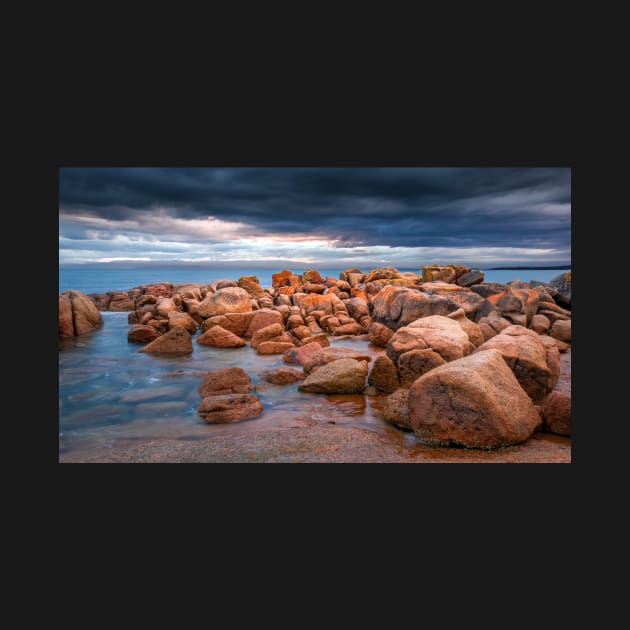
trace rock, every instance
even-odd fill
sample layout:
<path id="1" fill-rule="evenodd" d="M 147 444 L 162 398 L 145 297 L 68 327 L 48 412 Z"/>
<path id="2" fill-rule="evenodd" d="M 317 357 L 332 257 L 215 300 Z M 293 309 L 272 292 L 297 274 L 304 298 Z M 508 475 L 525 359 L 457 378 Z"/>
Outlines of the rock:
<path id="1" fill-rule="evenodd" d="M 365 362 L 352 359 L 339 359 L 323 365 L 313 372 L 298 386 L 298 390 L 304 392 L 332 394 L 350 394 L 363 392 L 368 369 Z"/>
<path id="2" fill-rule="evenodd" d="M 120 312 L 124 311 L 135 310 L 135 305 L 133 300 L 132 300 L 127 292 L 119 292 L 109 292 L 108 295 L 110 299 L 108 310 Z"/>
<path id="3" fill-rule="evenodd" d="M 109 295 L 105 294 L 91 293 L 86 296 L 92 300 L 99 311 L 107 311 L 110 303 L 111 299 Z"/>
<path id="4" fill-rule="evenodd" d="M 74 325 L 72 315 L 72 307 L 69 295 L 67 292 L 59 295 L 59 308 L 58 331 L 58 338 L 63 339 L 72 338 L 74 335 Z"/>
<path id="5" fill-rule="evenodd" d="M 485 339 L 483 334 L 479 326 L 467 317 L 463 309 L 459 309 L 448 315 L 448 318 L 455 320 L 459 324 L 462 329 L 468 336 L 470 342 L 476 347 L 484 343 Z"/>
<path id="6" fill-rule="evenodd" d="M 304 371 L 294 368 L 286 367 L 280 366 L 282 367 L 271 368 L 264 371 L 259 375 L 261 379 L 267 382 L 278 385 L 283 385 L 293 383 L 299 381 L 304 380 L 305 376 Z"/>
<path id="7" fill-rule="evenodd" d="M 238 286 L 243 289 L 251 296 L 258 299 L 263 297 L 266 295 L 263 289 L 259 283 L 258 277 L 254 275 L 255 276 L 244 276 L 239 278 L 238 282 Z"/>
<path id="8" fill-rule="evenodd" d="M 310 343 L 317 343 L 320 347 L 325 348 L 330 346 L 330 342 L 329 342 L 327 334 L 323 332 L 319 332 L 321 333 L 315 334 L 311 333 L 311 336 L 303 340 L 303 345 Z"/>
<path id="9" fill-rule="evenodd" d="M 259 398 L 253 394 L 225 394 L 223 395 L 216 395 L 203 398 L 198 409 L 198 413 L 206 423 L 222 423 L 254 418 L 260 416 L 263 412 L 263 406 Z"/>
<path id="10" fill-rule="evenodd" d="M 205 319 L 213 316 L 222 315 L 229 313 L 243 313 L 252 311 L 252 306 L 249 294 L 243 289 L 239 287 L 227 287 L 218 289 L 215 293 L 208 295 L 198 306 L 197 313 Z"/>
<path id="11" fill-rule="evenodd" d="M 242 394 L 250 392 L 254 389 L 250 378 L 242 368 L 235 367 L 212 370 L 207 372 L 198 387 L 198 391 L 201 397 L 213 396 L 220 394 Z"/>
<path id="12" fill-rule="evenodd" d="M 166 333 L 169 329 L 169 324 L 168 320 L 164 319 L 151 319 L 146 322 L 146 324 L 151 326 L 155 328 L 161 334 Z"/>
<path id="13" fill-rule="evenodd" d="M 465 287 L 469 287 L 472 285 L 477 285 L 484 282 L 484 272 L 477 269 L 473 269 L 472 271 L 466 272 L 459 276 L 456 280 L 456 284 Z"/>
<path id="14" fill-rule="evenodd" d="M 214 326 L 220 326 L 225 329 L 240 337 L 244 337 L 250 323 L 249 317 L 252 313 L 228 313 L 228 314 L 211 317 L 204 320 L 201 327 L 203 332 L 205 332 Z"/>
<path id="15" fill-rule="evenodd" d="M 154 340 L 161 336 L 161 333 L 152 326 L 146 325 L 135 325 L 128 332 L 128 342 L 133 343 L 146 343 Z"/>
<path id="16" fill-rule="evenodd" d="M 69 290 L 59 295 L 59 339 L 68 338 L 84 334 L 97 329 L 103 326 L 103 318 L 93 301 L 88 298 L 84 293 L 74 290 Z"/>
<path id="17" fill-rule="evenodd" d="M 164 318 L 168 319 L 170 313 L 177 311 L 177 307 L 172 298 L 168 297 L 161 297 L 156 304 L 156 310 L 159 315 Z"/>
<path id="18" fill-rule="evenodd" d="M 294 342 L 284 341 L 267 340 L 262 342 L 258 345 L 256 349 L 257 353 L 261 355 L 282 354 L 286 351 L 291 348 L 295 346 Z"/>
<path id="19" fill-rule="evenodd" d="M 571 320 L 557 320 L 552 326 L 549 334 L 552 337 L 566 343 L 571 343 Z"/>
<path id="20" fill-rule="evenodd" d="M 240 337 L 218 325 L 210 328 L 204 333 L 197 338 L 197 343 L 201 345 L 220 348 L 231 348 L 242 347 L 246 345 L 246 341 Z"/>
<path id="21" fill-rule="evenodd" d="M 301 278 L 304 285 L 308 284 L 308 283 L 324 285 L 325 284 L 324 280 L 320 274 L 317 270 L 308 270 L 303 273 Z"/>
<path id="22" fill-rule="evenodd" d="M 366 301 L 357 297 L 356 297 L 345 300 L 344 303 L 348 312 L 349 316 L 358 322 L 362 317 L 366 316 L 370 316 L 370 313 L 368 305 Z"/>
<path id="23" fill-rule="evenodd" d="M 168 314 L 169 328 L 172 328 L 176 326 L 180 326 L 186 329 L 190 334 L 194 334 L 196 331 L 198 326 L 196 321 L 187 313 L 183 313 L 175 311 Z"/>
<path id="24" fill-rule="evenodd" d="M 446 315 L 457 310 L 461 306 L 452 300 L 441 295 L 433 295 L 405 287 L 385 286 L 373 299 L 372 317 L 374 321 L 381 323 L 395 330 L 400 328 L 420 318 L 432 315 Z"/>
<path id="25" fill-rule="evenodd" d="M 483 298 L 487 298 L 493 295 L 496 295 L 504 292 L 508 289 L 507 285 L 499 283 L 484 283 L 482 284 L 474 284 L 469 287 L 471 291 L 477 294 Z"/>
<path id="26" fill-rule="evenodd" d="M 383 324 L 373 321 L 368 330 L 368 339 L 373 344 L 381 347 L 385 347 L 395 332 Z"/>
<path id="27" fill-rule="evenodd" d="M 430 348 L 442 356 L 443 360 L 450 361 L 458 359 L 469 353 L 469 338 L 456 321 L 439 315 L 422 318 L 414 321 L 407 326 L 397 330 L 390 340 L 387 346 L 387 355 L 396 363 L 400 355 L 411 350 Z"/>
<path id="28" fill-rule="evenodd" d="M 363 284 L 365 281 L 366 274 L 362 273 L 348 273 L 347 276 L 348 280 L 347 282 L 351 290 Z"/>
<path id="29" fill-rule="evenodd" d="M 307 293 L 314 293 L 323 294 L 327 289 L 326 285 L 309 282 L 303 285 L 303 290 Z"/>
<path id="30" fill-rule="evenodd" d="M 555 388 L 559 381 L 561 365 L 560 362 L 560 349 L 557 344 L 557 341 L 546 335 L 542 335 L 538 338 L 543 344 L 545 348 L 547 366 L 551 372 L 551 378 L 548 387 L 552 389 Z"/>
<path id="31" fill-rule="evenodd" d="M 251 338 L 257 332 L 262 329 L 274 324 L 278 324 L 284 328 L 284 322 L 282 314 L 279 311 L 271 309 L 262 309 L 250 314 L 246 314 L 245 317 L 248 322 L 247 328 L 244 334 L 245 338 Z"/>
<path id="32" fill-rule="evenodd" d="M 282 271 L 272 275 L 272 287 L 276 289 L 283 287 L 290 287 L 290 278 L 294 275 L 292 271 L 286 270 Z"/>
<path id="33" fill-rule="evenodd" d="M 547 360 L 547 348 L 537 333 L 521 326 L 512 325 L 508 327 L 502 332 L 486 342 L 478 348 L 477 352 L 494 349 L 499 351 L 507 364 L 513 372 L 521 386 L 534 402 L 539 403 L 553 388 L 557 382 L 559 374 L 559 363 L 556 371 L 554 365 L 549 366 Z"/>
<path id="34" fill-rule="evenodd" d="M 409 389 L 399 389 L 386 398 L 383 410 L 383 415 L 385 420 L 405 430 L 411 430 L 411 426 L 409 420 L 408 401 Z"/>
<path id="35" fill-rule="evenodd" d="M 550 323 L 549 319 L 545 315 L 537 314 L 533 316 L 530 324 L 530 328 L 536 332 L 541 335 L 546 335 L 549 331 L 550 327 Z"/>
<path id="36" fill-rule="evenodd" d="M 553 296 L 556 302 L 561 306 L 570 308 L 571 304 L 571 271 L 558 275 L 548 282 L 548 285 L 556 289 L 558 293 Z"/>
<path id="37" fill-rule="evenodd" d="M 321 366 L 341 359 L 351 359 L 368 363 L 372 360 L 372 356 L 349 348 L 339 347 L 335 347 L 321 348 L 316 352 L 310 351 L 304 354 L 298 353 L 298 360 L 302 365 L 306 373 L 310 373 Z M 308 344 L 302 348 L 310 347 L 312 344 Z"/>
<path id="38" fill-rule="evenodd" d="M 296 363 L 302 365 L 302 366 L 314 356 L 321 352 L 322 347 L 319 343 L 311 342 L 297 348 L 291 348 L 285 351 L 283 357 L 283 361 L 289 363 Z"/>
<path id="39" fill-rule="evenodd" d="M 221 289 L 228 288 L 238 287 L 238 283 L 234 280 L 230 279 L 219 279 L 209 283 L 208 287 L 212 293 L 213 293 Z"/>
<path id="40" fill-rule="evenodd" d="M 498 296 L 491 296 L 490 301 L 495 303 L 498 309 L 503 312 L 523 312 L 524 304 L 522 299 L 514 293 L 514 291 L 510 288 L 503 294 L 498 294 Z"/>
<path id="41" fill-rule="evenodd" d="M 127 320 L 128 324 L 132 325 L 133 324 L 139 324 L 140 320 L 139 315 L 137 311 L 133 311 L 129 312 Z"/>
<path id="42" fill-rule="evenodd" d="M 485 321 L 480 320 L 478 324 L 483 336 L 485 341 L 497 335 L 497 332 Z M 487 320 L 487 318 L 483 318 L 481 319 Z"/>
<path id="43" fill-rule="evenodd" d="M 440 354 L 428 348 L 408 351 L 400 355 L 397 362 L 397 370 L 400 381 L 400 387 L 407 389 L 421 376 L 429 371 L 446 363 Z"/>
<path id="44" fill-rule="evenodd" d="M 364 281 L 365 283 L 370 282 L 374 282 L 375 280 L 392 279 L 397 279 L 401 277 L 399 270 L 393 267 L 386 267 L 382 268 L 378 268 L 370 271 L 367 275 Z"/>
<path id="45" fill-rule="evenodd" d="M 259 329 L 252 335 L 251 342 L 252 348 L 257 349 L 262 342 L 268 341 L 283 334 L 284 332 L 284 328 L 282 324 L 278 322 L 274 323 Z"/>
<path id="46" fill-rule="evenodd" d="M 335 328 L 333 332 L 333 336 L 352 335 L 359 335 L 364 333 L 363 327 L 355 322 L 341 325 Z"/>
<path id="47" fill-rule="evenodd" d="M 571 397 L 566 394 L 554 391 L 550 393 L 545 402 L 543 408 L 543 429 L 548 432 L 560 435 L 567 436 L 571 436 Z"/>
<path id="48" fill-rule="evenodd" d="M 383 392 L 391 393 L 400 387 L 397 369 L 391 360 L 386 355 L 378 355 L 374 362 L 368 378 L 368 384 Z"/>
<path id="49" fill-rule="evenodd" d="M 294 328 L 290 330 L 290 334 L 295 337 L 297 341 L 302 342 L 306 339 L 313 337 L 310 330 L 307 326 L 303 325 Z"/>
<path id="50" fill-rule="evenodd" d="M 350 282 L 349 279 L 349 274 L 359 274 L 365 276 L 361 270 L 361 269 L 354 267 L 355 268 L 350 268 L 345 270 L 341 272 L 339 277 L 341 281 Z M 363 281 L 362 279 L 361 282 Z"/>
<path id="51" fill-rule="evenodd" d="M 522 313 L 510 312 L 504 312 L 503 314 L 505 318 L 509 320 L 513 324 L 525 327 L 527 324 L 527 319 L 526 314 Z"/>
<path id="52" fill-rule="evenodd" d="M 192 338 L 189 332 L 181 326 L 176 326 L 151 342 L 146 346 L 140 349 L 139 352 L 158 354 L 167 354 L 171 355 L 188 354 L 193 352 Z"/>
<path id="53" fill-rule="evenodd" d="M 530 437 L 540 422 L 539 414 L 532 401 L 522 389 L 511 370 L 507 366 L 500 352 L 491 349 L 480 351 L 436 368 L 416 380 L 409 390 L 408 406 L 409 412 L 409 423 L 419 441 L 426 444 L 438 446 L 459 446 L 488 449 L 517 444 Z"/>
<path id="54" fill-rule="evenodd" d="M 456 270 L 451 266 L 427 265 L 422 267 L 422 276 L 423 282 L 427 282 L 442 281 L 448 283 L 454 283 L 457 277 Z"/>

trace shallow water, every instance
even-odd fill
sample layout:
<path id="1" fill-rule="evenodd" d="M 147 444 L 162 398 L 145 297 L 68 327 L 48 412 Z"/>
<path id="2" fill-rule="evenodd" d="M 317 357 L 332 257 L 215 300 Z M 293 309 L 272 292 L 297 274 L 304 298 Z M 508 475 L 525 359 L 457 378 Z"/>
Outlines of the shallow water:
<path id="1" fill-rule="evenodd" d="M 381 411 L 385 396 L 308 394 L 297 391 L 298 383 L 280 386 L 263 383 L 257 375 L 266 368 L 284 365 L 282 355 L 260 356 L 249 346 L 233 349 L 218 349 L 199 345 L 193 339 L 193 355 L 178 357 L 159 357 L 137 352 L 143 345 L 127 343 L 128 313 L 103 312 L 104 326 L 98 331 L 59 343 L 59 454 L 88 454 L 97 448 L 114 447 L 139 440 L 162 439 L 201 439 L 214 435 L 281 427 L 308 426 L 325 422 L 354 424 L 382 432 L 401 444 L 413 444 L 415 437 L 391 426 L 383 420 Z M 252 379 L 264 407 L 264 414 L 258 418 L 230 424 L 206 425 L 196 413 L 200 398 L 197 388 L 207 370 L 233 366 L 242 367 Z M 375 355 L 385 350 L 372 345 L 364 337 L 330 338 L 331 345 L 351 348 Z"/>

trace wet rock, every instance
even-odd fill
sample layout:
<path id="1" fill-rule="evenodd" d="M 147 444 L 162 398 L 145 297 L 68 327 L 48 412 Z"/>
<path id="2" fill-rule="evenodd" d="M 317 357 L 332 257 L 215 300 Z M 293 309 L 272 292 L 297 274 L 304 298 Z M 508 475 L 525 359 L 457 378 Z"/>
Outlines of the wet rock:
<path id="1" fill-rule="evenodd" d="M 386 355 L 378 355 L 375 360 L 368 377 L 368 384 L 374 387 L 381 392 L 391 393 L 400 387 L 397 369 L 391 360 Z"/>
<path id="2" fill-rule="evenodd" d="M 147 343 L 152 341 L 161 336 L 161 333 L 152 326 L 146 325 L 137 325 L 128 330 L 128 343 Z"/>
<path id="3" fill-rule="evenodd" d="M 246 341 L 233 333 L 217 325 L 210 328 L 204 333 L 197 338 L 197 343 L 201 345 L 220 348 L 234 348 L 246 346 Z"/>
<path id="4" fill-rule="evenodd" d="M 320 348 L 315 352 L 311 350 L 311 343 L 306 346 L 302 347 L 301 350 L 309 348 L 309 352 L 303 354 L 298 352 L 297 358 L 304 368 L 305 372 L 309 373 L 321 366 L 341 359 L 351 359 L 368 363 L 374 358 L 368 354 L 348 348 L 340 347 L 336 347 Z"/>
<path id="5" fill-rule="evenodd" d="M 155 354 L 164 354 L 173 355 L 188 354 L 193 353 L 192 338 L 189 332 L 181 326 L 176 326 L 149 343 L 138 351 L 141 352 Z"/>
<path id="6" fill-rule="evenodd" d="M 517 444 L 530 437 L 540 422 L 539 414 L 532 401 L 522 389 L 511 370 L 507 366 L 500 352 L 492 349 L 480 351 L 434 369 L 418 379 L 409 390 L 408 406 L 409 412 L 409 422 L 420 442 L 438 446 L 459 446 L 488 449 Z"/>
<path id="7" fill-rule="evenodd" d="M 182 392 L 181 387 L 175 386 L 165 386 L 161 387 L 157 387 L 129 390 L 122 393 L 119 398 L 119 402 L 132 403 L 150 400 L 163 397 L 176 397 L 181 396 Z"/>
<path id="8" fill-rule="evenodd" d="M 349 335 L 353 336 L 362 334 L 365 332 L 362 326 L 355 322 L 340 325 L 334 329 L 333 334 L 335 336 Z"/>
<path id="9" fill-rule="evenodd" d="M 259 398 L 253 394 L 226 394 L 222 395 L 216 395 L 203 398 L 197 411 L 205 423 L 223 423 L 255 418 L 260 416 L 263 412 L 263 405 Z"/>
<path id="10" fill-rule="evenodd" d="M 409 389 L 399 389 L 386 398 L 383 410 L 383 415 L 385 420 L 403 429 L 408 430 L 412 429 L 409 420 L 408 399 Z"/>
<path id="11" fill-rule="evenodd" d="M 254 389 L 250 378 L 242 368 L 234 367 L 208 371 L 198 387 L 199 394 L 203 397 L 212 396 L 222 394 L 243 394 L 251 392 Z"/>
<path id="12" fill-rule="evenodd" d="M 256 350 L 258 354 L 263 355 L 282 354 L 290 348 L 294 347 L 295 343 L 288 341 L 282 341 L 268 340 L 262 342 L 257 346 Z"/>
<path id="13" fill-rule="evenodd" d="M 59 294 L 59 339 L 68 338 L 84 334 L 92 331 L 98 329 L 103 326 L 103 319 L 101 314 L 93 302 L 83 292 L 72 290 Z"/>
<path id="14" fill-rule="evenodd" d="M 363 392 L 368 369 L 365 362 L 352 359 L 339 359 L 323 365 L 313 372 L 298 386 L 298 390 L 304 392 L 332 394 L 350 394 Z"/>
<path id="15" fill-rule="evenodd" d="M 303 371 L 295 368 L 285 367 L 277 367 L 275 368 L 271 368 L 264 371 L 260 374 L 260 378 L 265 381 L 273 384 L 280 385 L 290 384 L 299 381 L 304 380 L 305 376 Z"/>
<path id="16" fill-rule="evenodd" d="M 190 334 L 194 334 L 196 331 L 198 326 L 196 321 L 187 313 L 173 311 L 168 314 L 169 329 L 176 326 L 180 326 L 186 329 Z"/>

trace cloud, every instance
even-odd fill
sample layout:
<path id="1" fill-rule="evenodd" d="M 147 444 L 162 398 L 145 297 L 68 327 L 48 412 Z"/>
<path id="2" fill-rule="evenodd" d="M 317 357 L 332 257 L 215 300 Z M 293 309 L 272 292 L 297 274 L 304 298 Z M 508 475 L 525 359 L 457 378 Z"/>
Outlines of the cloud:
<path id="1" fill-rule="evenodd" d="M 60 170 L 60 262 L 83 262 L 99 258 L 148 257 L 152 260 L 195 260 L 220 261 L 239 258 L 246 260 L 284 259 L 328 261 L 336 259 L 405 262 L 422 255 L 413 266 L 447 260 L 477 263 L 492 259 L 498 264 L 531 260 L 537 264 L 570 262 L 571 233 L 570 169 L 546 168 L 175 168 L 73 168 Z"/>

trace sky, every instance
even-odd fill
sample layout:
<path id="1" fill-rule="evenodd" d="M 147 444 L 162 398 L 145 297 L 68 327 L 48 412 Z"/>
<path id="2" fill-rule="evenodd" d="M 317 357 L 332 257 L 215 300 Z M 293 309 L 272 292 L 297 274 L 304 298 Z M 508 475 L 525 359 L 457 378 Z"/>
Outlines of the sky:
<path id="1" fill-rule="evenodd" d="M 279 268 L 294 266 L 328 268 L 395 266 L 401 268 L 417 268 L 427 264 L 459 263 L 481 268 L 515 265 L 565 265 L 571 263 L 571 185 L 569 168 L 61 168 L 59 174 L 59 265 L 109 263 L 113 265 L 239 267 L 245 266 Z"/>

